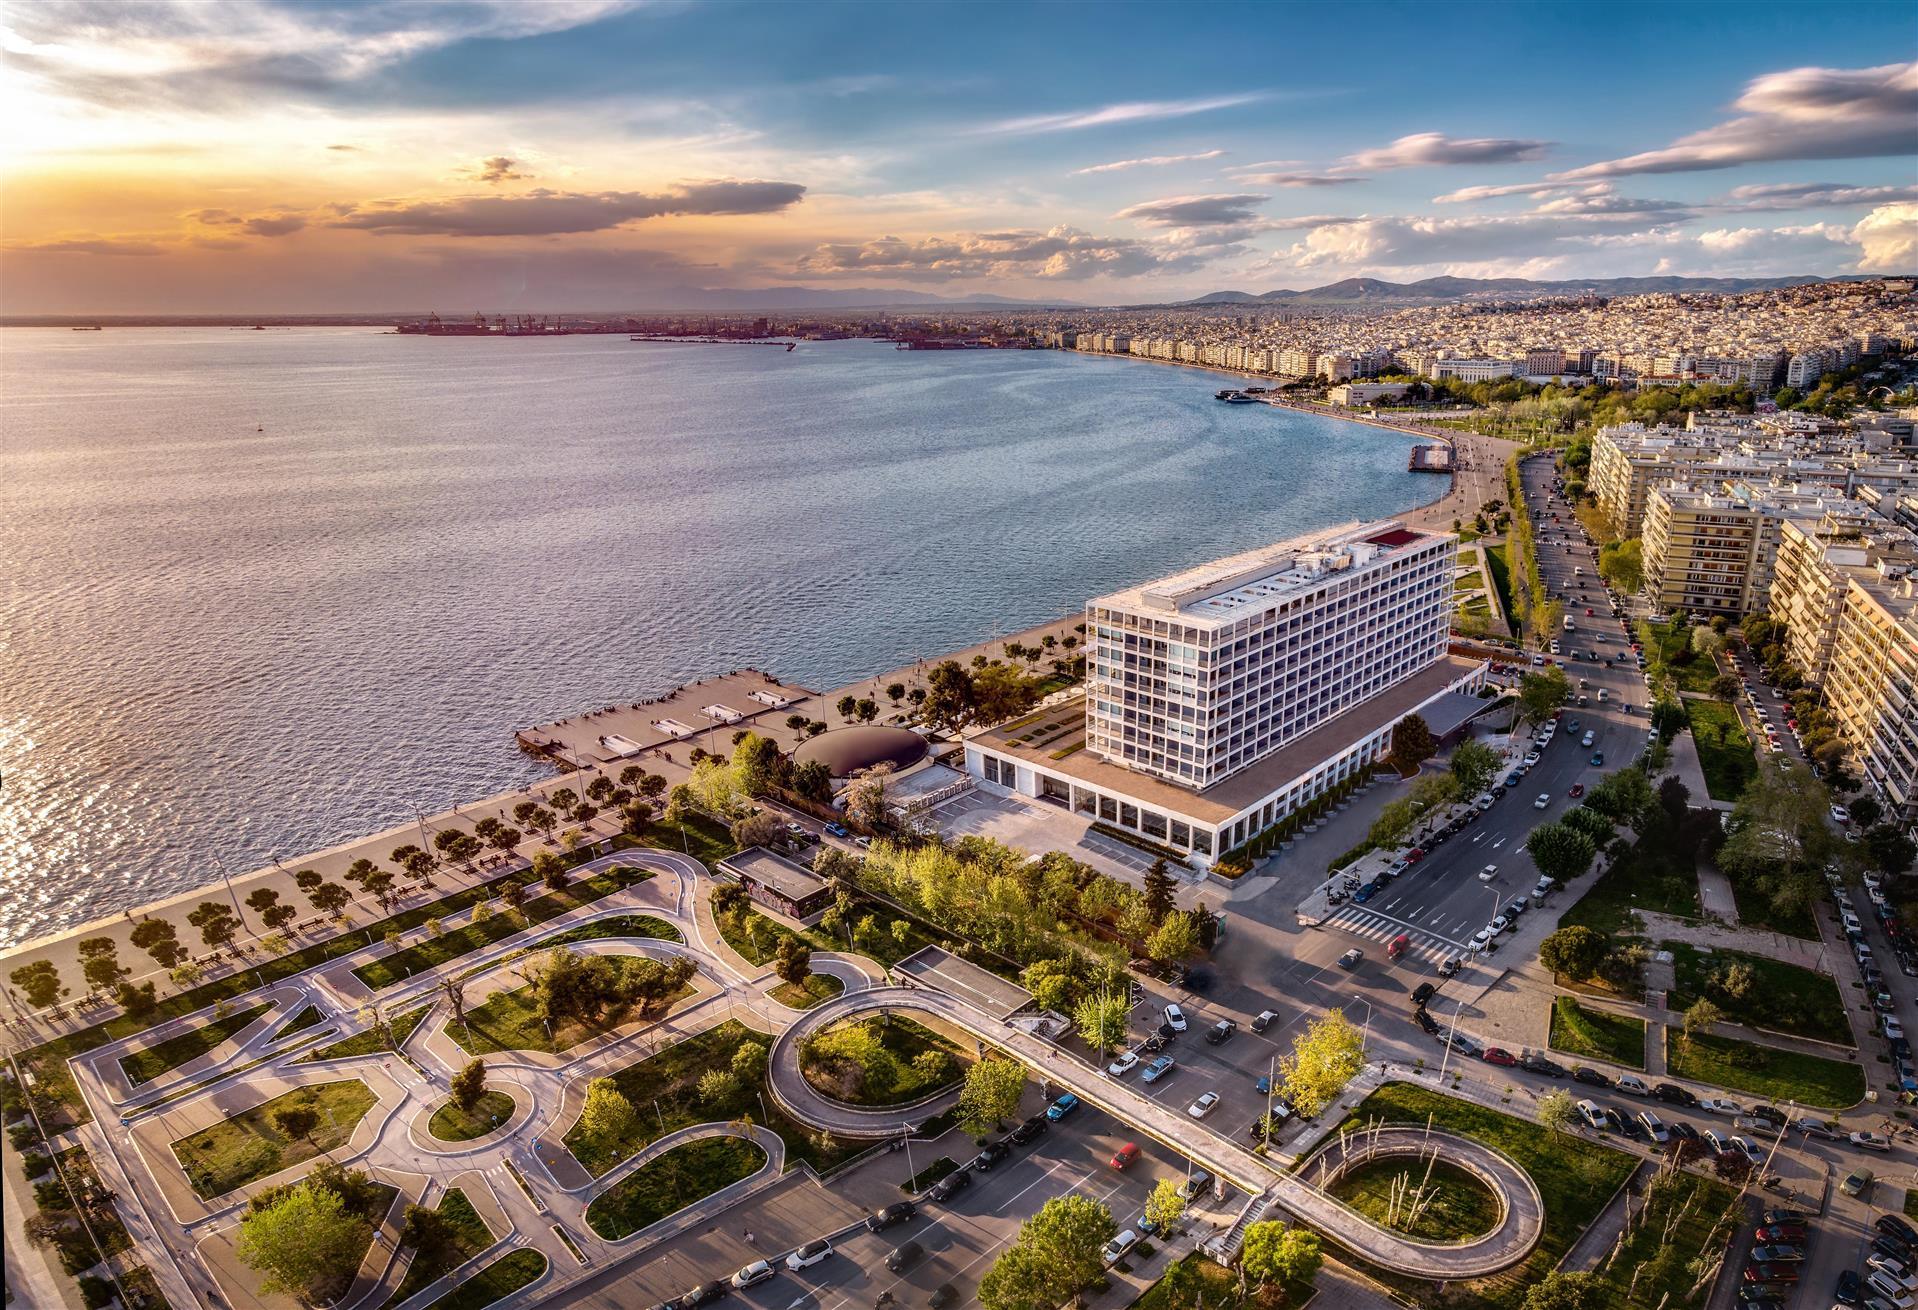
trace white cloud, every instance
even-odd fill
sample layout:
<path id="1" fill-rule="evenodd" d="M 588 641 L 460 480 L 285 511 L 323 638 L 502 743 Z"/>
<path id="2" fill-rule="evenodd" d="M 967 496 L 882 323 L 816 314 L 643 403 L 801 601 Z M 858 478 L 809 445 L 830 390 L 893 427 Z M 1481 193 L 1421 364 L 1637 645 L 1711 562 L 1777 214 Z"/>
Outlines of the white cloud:
<path id="1" fill-rule="evenodd" d="M 1857 186 L 1827 183 L 1745 185 L 1733 189 L 1728 195 L 1734 203 L 1725 208 L 1755 211 L 1875 205 L 1918 200 L 1918 186 Z"/>
<path id="2" fill-rule="evenodd" d="M 1294 188 L 1314 188 L 1347 185 L 1366 182 L 1369 178 L 1357 175 L 1341 175 L 1300 172 L 1265 172 L 1261 173 L 1234 173 L 1234 179 L 1246 183 Z"/>
<path id="3" fill-rule="evenodd" d="M 1016 135 L 1069 131 L 1128 123 L 1183 117 L 1255 103 L 1268 98 L 1263 92 L 1173 101 L 1154 101 L 1121 103 L 1085 110 L 1027 116 L 1001 121 L 974 129 L 975 134 Z"/>
<path id="4" fill-rule="evenodd" d="M 1221 254 L 1220 248 L 1206 247 L 1203 252 L 1185 251 L 1130 238 L 1102 237 L 1063 225 L 1048 230 L 975 233 L 908 240 L 891 235 L 858 244 L 823 244 L 797 261 L 796 272 L 803 276 L 883 274 L 925 280 L 947 280 L 963 278 L 1033 278 L 1047 280 L 1076 280 L 1100 276 L 1129 277 L 1194 267 Z"/>
<path id="5" fill-rule="evenodd" d="M 1222 157 L 1226 152 L 1220 148 L 1197 153 L 1154 156 L 1116 161 L 1074 170 L 1074 175 L 1088 175 L 1124 171 L 1142 167 L 1162 167 L 1183 163 L 1209 160 Z"/>
<path id="6" fill-rule="evenodd" d="M 1918 267 L 1918 203 L 1899 203 L 1881 207 L 1868 214 L 1852 228 L 1851 237 L 1861 248 L 1858 266 L 1861 271 L 1909 272 Z"/>
<path id="7" fill-rule="evenodd" d="M 1344 159 L 1342 167 L 1361 171 L 1411 167 L 1497 164 L 1535 160 L 1543 156 L 1552 143 L 1540 140 L 1492 138 L 1450 138 L 1436 131 L 1402 136 L 1387 146 L 1359 152 Z"/>
<path id="8" fill-rule="evenodd" d="M 1237 225 L 1256 221 L 1255 208 L 1270 198 L 1257 194 L 1215 194 L 1167 198 L 1135 204 L 1118 212 L 1114 217 L 1121 220 L 1131 220 L 1154 226 Z"/>

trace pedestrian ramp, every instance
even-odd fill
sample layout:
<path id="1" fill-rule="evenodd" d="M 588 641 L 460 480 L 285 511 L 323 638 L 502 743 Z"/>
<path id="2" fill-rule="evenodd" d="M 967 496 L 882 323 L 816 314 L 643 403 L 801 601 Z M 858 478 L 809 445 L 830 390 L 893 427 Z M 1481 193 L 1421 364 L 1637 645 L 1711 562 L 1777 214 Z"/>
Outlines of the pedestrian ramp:
<path id="1" fill-rule="evenodd" d="M 1401 933 L 1409 937 L 1410 944 L 1404 958 L 1421 960 L 1436 964 L 1451 956 L 1462 956 L 1470 953 L 1464 944 L 1364 907 L 1348 904 L 1333 909 L 1322 922 L 1324 926 L 1333 927 L 1369 942 L 1375 942 L 1382 948 Z"/>

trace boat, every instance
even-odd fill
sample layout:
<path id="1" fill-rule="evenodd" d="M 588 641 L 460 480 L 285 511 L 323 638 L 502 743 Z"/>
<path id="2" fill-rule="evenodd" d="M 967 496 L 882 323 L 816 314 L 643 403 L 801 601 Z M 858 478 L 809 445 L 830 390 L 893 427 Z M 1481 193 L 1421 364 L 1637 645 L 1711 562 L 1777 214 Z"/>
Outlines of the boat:
<path id="1" fill-rule="evenodd" d="M 1247 404 L 1256 403 L 1253 398 L 1238 390 L 1226 389 L 1215 393 L 1215 398 L 1229 404 Z"/>
<path id="2" fill-rule="evenodd" d="M 94 332 L 103 331 L 102 327 L 98 325 L 92 326 L 74 326 L 69 329 L 73 331 L 87 331 Z"/>

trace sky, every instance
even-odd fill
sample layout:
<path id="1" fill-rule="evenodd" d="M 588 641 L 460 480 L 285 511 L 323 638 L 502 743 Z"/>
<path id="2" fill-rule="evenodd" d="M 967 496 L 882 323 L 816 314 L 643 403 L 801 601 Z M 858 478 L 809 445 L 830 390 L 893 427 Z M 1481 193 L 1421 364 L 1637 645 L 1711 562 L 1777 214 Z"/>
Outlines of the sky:
<path id="1" fill-rule="evenodd" d="M 468 0 L 298 4 L 269 0 L 0 0 L 0 313 L 507 312 L 703 307 L 779 286 L 1098 304 L 1170 302 L 1218 290 L 1305 288 L 1352 277 L 1770 276 L 1918 271 L 1918 8 L 1898 3 L 1316 4 L 747 4 L 677 0 Z"/>

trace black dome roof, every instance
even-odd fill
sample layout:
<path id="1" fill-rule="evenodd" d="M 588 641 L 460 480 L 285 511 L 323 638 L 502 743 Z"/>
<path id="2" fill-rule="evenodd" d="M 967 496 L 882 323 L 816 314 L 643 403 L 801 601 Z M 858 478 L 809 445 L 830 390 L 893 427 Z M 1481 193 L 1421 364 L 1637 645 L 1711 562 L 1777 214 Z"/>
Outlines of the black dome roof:
<path id="1" fill-rule="evenodd" d="M 890 763 L 895 771 L 902 771 L 920 762 L 928 753 L 927 742 L 916 733 L 906 728 L 872 725 L 860 725 L 831 730 L 803 742 L 793 753 L 796 764 L 816 761 L 825 764 L 834 777 L 845 778 L 883 763 Z"/>

